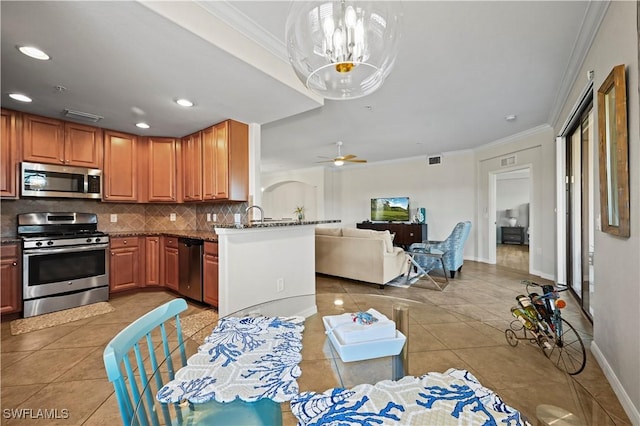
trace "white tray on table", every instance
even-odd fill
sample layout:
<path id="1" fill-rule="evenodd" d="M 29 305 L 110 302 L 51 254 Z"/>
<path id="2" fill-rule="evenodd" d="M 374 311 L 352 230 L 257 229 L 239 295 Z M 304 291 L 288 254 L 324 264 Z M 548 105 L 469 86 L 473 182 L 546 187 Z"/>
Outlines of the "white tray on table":
<path id="1" fill-rule="evenodd" d="M 344 344 L 332 329 L 329 323 L 328 317 L 323 317 L 323 322 L 329 339 L 341 358 L 343 362 L 349 362 L 382 357 L 399 355 L 406 341 L 406 336 L 396 329 L 396 337 L 379 339 L 349 344 Z"/>

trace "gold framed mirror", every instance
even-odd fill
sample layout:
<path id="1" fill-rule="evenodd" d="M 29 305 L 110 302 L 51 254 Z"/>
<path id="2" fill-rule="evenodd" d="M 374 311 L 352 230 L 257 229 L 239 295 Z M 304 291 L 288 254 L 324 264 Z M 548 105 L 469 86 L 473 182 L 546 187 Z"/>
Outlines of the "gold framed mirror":
<path id="1" fill-rule="evenodd" d="M 628 150 L 627 111 L 625 64 L 615 66 L 598 90 L 599 165 L 600 179 L 601 227 L 603 232 L 622 237 L 630 237 Z"/>

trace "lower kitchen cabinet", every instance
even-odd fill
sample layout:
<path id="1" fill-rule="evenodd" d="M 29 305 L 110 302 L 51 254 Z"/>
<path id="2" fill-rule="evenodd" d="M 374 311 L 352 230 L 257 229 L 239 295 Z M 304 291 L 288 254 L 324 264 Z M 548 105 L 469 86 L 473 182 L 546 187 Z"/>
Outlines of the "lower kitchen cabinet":
<path id="1" fill-rule="evenodd" d="M 115 292 L 127 290 L 140 287 L 144 281 L 144 269 L 140 267 L 141 253 L 140 238 L 136 237 L 117 237 L 110 240 L 110 292 Z"/>
<path id="2" fill-rule="evenodd" d="M 158 286 L 162 284 L 160 274 L 160 237 L 156 236 L 152 236 L 150 237 L 145 237 L 145 285 L 150 286 Z"/>
<path id="3" fill-rule="evenodd" d="M 204 246 L 203 265 L 203 298 L 204 302 L 213 306 L 218 307 L 218 273 L 219 269 L 218 254 L 218 242 L 205 242 Z"/>
<path id="4" fill-rule="evenodd" d="M 0 246 L 0 314 L 16 313 L 22 311 L 21 294 L 20 259 L 20 249 L 18 244 L 8 244 Z"/>
<path id="5" fill-rule="evenodd" d="M 179 264 L 178 241 L 177 237 L 162 237 L 163 244 L 161 268 L 162 270 L 162 281 L 165 285 L 167 287 L 178 292 L 179 284 Z"/>

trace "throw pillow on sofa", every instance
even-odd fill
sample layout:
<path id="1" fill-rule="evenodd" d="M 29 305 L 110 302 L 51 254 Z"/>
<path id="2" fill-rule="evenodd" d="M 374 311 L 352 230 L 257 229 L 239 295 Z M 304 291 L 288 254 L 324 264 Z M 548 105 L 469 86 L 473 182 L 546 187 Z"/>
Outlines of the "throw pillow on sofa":
<path id="1" fill-rule="evenodd" d="M 380 239 L 384 241 L 385 249 L 387 253 L 394 253 L 393 238 L 388 230 L 382 231 L 371 230 L 354 228 L 342 228 L 342 235 L 345 237 L 368 238 Z"/>
<path id="2" fill-rule="evenodd" d="M 315 234 L 318 235 L 338 236 L 342 236 L 342 228 L 323 228 L 317 227 L 315 230 Z"/>

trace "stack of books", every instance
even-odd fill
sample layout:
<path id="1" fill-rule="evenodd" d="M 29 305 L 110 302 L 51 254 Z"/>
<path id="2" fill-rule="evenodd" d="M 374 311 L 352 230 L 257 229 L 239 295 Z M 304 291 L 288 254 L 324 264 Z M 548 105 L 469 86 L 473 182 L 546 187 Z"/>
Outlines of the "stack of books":
<path id="1" fill-rule="evenodd" d="M 346 362 L 397 355 L 402 349 L 407 337 L 397 330 L 394 322 L 376 310 L 372 308 L 364 312 L 352 313 L 330 316 L 324 316 L 323 320 L 326 332 L 333 346 L 338 353 L 342 361 Z"/>

